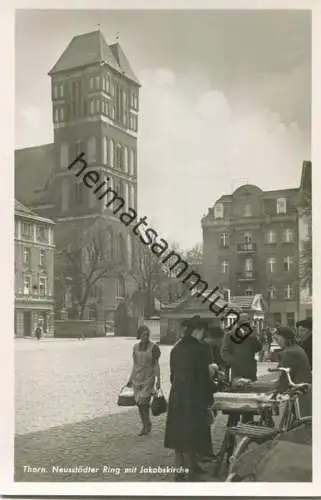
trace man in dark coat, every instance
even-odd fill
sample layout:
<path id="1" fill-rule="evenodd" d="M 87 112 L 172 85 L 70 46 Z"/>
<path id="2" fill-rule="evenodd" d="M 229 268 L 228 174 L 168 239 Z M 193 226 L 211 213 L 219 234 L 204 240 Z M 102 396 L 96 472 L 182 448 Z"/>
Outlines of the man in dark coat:
<path id="1" fill-rule="evenodd" d="M 188 476 L 178 473 L 174 476 L 176 480 L 189 480 L 194 481 L 196 477 L 197 467 L 196 455 L 210 456 L 212 452 L 209 415 L 208 409 L 213 401 L 212 387 L 208 365 L 208 351 L 202 343 L 207 327 L 207 322 L 196 316 L 186 323 L 183 337 L 175 344 L 170 355 L 170 372 L 171 388 L 169 400 L 164 442 L 165 447 L 175 450 L 176 467 L 190 470 Z"/>
<path id="2" fill-rule="evenodd" d="M 252 333 L 239 342 L 234 342 L 234 331 L 226 333 L 223 342 L 221 350 L 221 355 L 225 363 L 230 367 L 232 380 L 236 378 L 247 378 L 254 381 L 257 379 L 257 362 L 254 355 L 262 349 L 256 333 L 254 325 L 251 325 Z M 246 314 L 241 314 L 239 323 L 241 327 L 242 324 L 250 324 L 250 317 Z"/>

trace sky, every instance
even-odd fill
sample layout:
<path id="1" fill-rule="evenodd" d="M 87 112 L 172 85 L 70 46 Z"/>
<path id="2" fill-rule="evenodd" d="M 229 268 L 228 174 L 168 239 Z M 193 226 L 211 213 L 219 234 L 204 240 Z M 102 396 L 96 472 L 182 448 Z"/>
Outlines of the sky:
<path id="1" fill-rule="evenodd" d="M 141 83 L 138 155 L 138 192 L 139 214 L 146 215 L 149 223 L 162 237 L 187 249 L 202 241 L 201 219 L 221 195 L 230 194 L 239 186 L 246 183 L 254 184 L 265 190 L 299 187 L 302 162 L 310 159 L 311 41 L 311 20 L 309 11 L 219 10 L 204 11 L 54 10 L 19 10 L 16 17 L 16 149 L 53 142 L 53 135 L 49 71 L 74 36 L 100 28 L 108 43 L 114 43 L 119 32 L 120 43 Z"/>

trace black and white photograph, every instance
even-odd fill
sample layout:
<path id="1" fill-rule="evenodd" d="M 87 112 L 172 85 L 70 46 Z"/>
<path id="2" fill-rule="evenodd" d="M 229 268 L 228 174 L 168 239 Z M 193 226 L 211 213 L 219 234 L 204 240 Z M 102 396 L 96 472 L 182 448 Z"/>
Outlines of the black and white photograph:
<path id="1" fill-rule="evenodd" d="M 13 228 L 14 303 L 13 336 L 14 362 L 14 433 L 13 480 L 20 492 L 36 484 L 48 493 L 63 485 L 98 483 L 104 492 L 112 482 L 119 489 L 123 483 L 155 483 L 182 491 L 215 491 L 206 483 L 231 483 L 293 483 L 290 491 L 309 491 L 317 477 L 313 474 L 312 405 L 314 346 L 312 267 L 312 11 L 307 9 L 148 9 L 110 8 L 71 8 L 16 9 L 14 58 L 15 116 Z M 235 494 L 252 487 L 238 485 Z"/>

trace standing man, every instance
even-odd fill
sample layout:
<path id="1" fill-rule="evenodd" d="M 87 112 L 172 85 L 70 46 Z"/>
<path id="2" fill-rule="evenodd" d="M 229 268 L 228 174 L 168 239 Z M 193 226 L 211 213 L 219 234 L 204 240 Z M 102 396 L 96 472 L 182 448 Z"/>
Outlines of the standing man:
<path id="1" fill-rule="evenodd" d="M 244 340 L 237 342 L 235 340 L 235 332 L 234 330 L 226 334 L 224 338 L 221 350 L 221 354 L 222 358 L 231 370 L 231 379 L 232 381 L 237 378 L 247 378 L 254 382 L 257 378 L 257 362 L 255 356 L 261 349 L 261 343 L 260 343 L 254 326 L 248 314 L 244 313 L 240 315 L 239 324 L 235 327 L 241 329 L 242 325 L 251 326 L 252 332 L 244 338 Z M 236 425 L 240 418 L 240 414 L 235 414 L 230 420 L 229 425 Z M 243 422 L 251 420 L 251 415 L 243 414 Z"/>
<path id="2" fill-rule="evenodd" d="M 185 322 L 185 330 L 183 336 L 174 346 L 170 355 L 170 374 L 171 388 L 170 392 L 164 442 L 164 447 L 175 450 L 175 457 L 176 467 L 189 472 L 176 472 L 175 481 L 196 481 L 196 475 L 198 470 L 197 455 L 204 456 L 211 456 L 213 452 L 211 440 L 209 414 L 209 408 L 213 402 L 212 385 L 209 373 L 209 360 L 208 351 L 202 342 L 205 336 L 208 321 L 201 319 L 198 315 Z"/>
<path id="3" fill-rule="evenodd" d="M 38 324 L 35 331 L 35 335 L 38 341 L 39 341 L 42 335 L 42 328 L 40 323 L 38 323 Z"/>

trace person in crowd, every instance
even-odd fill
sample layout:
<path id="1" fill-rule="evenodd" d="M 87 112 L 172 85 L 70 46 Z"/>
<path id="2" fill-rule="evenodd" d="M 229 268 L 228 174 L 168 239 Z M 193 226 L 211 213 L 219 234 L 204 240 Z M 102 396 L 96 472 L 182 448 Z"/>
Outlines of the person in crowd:
<path id="1" fill-rule="evenodd" d="M 134 345 L 133 352 L 133 366 L 130 378 L 126 386 L 133 386 L 135 400 L 137 405 L 142 424 L 142 428 L 139 434 L 141 436 L 150 434 L 152 426 L 150 418 L 150 402 L 156 385 L 156 390 L 160 389 L 160 371 L 159 360 L 161 353 L 160 349 L 158 345 L 150 341 L 150 329 L 145 325 L 141 325 L 137 331 L 137 339 L 140 341 Z"/>
<path id="2" fill-rule="evenodd" d="M 209 408 L 213 401 L 212 385 L 209 373 L 209 358 L 208 351 L 202 342 L 205 336 L 208 321 L 202 319 L 198 316 L 195 316 L 184 323 L 185 328 L 183 336 L 175 345 L 170 354 L 170 374 L 171 388 L 169 397 L 167 417 L 164 440 L 164 447 L 175 450 L 175 462 L 177 468 L 188 469 L 188 473 L 175 473 L 175 481 L 195 481 L 199 470 L 197 462 L 197 456 L 212 456 L 212 447 L 210 429 Z"/>
<path id="3" fill-rule="evenodd" d="M 312 333 L 313 327 L 312 318 L 308 318 L 306 319 L 301 321 L 296 324 L 298 328 L 303 330 L 301 337 L 300 345 L 302 346 L 308 356 L 311 368 L 312 369 L 313 358 L 312 353 Z"/>
<path id="4" fill-rule="evenodd" d="M 303 348 L 296 341 L 295 331 L 288 327 L 278 327 L 275 338 L 281 349 L 279 366 L 290 368 L 290 376 L 294 383 L 303 383 L 301 382 L 311 383 L 312 379 L 311 368 L 307 354 Z M 308 416 L 312 415 L 312 395 L 310 391 L 309 393 L 300 396 L 300 407 L 302 416 Z M 286 375 L 282 374 L 279 380 L 279 390 L 283 392 L 288 388 L 288 383 Z"/>
<path id="5" fill-rule="evenodd" d="M 261 349 L 261 344 L 254 326 L 248 314 L 242 313 L 240 316 L 239 321 L 232 331 L 225 334 L 221 349 L 221 355 L 223 360 L 230 368 L 232 381 L 238 378 L 245 378 L 253 381 L 257 380 L 257 362 L 255 356 Z M 242 324 L 251 326 L 252 332 L 242 341 L 238 343 L 233 341 L 235 328 L 241 328 Z M 240 415 L 235 413 L 230 419 L 229 425 L 235 425 L 240 419 Z M 251 414 L 243 414 L 243 422 L 251 420 Z"/>
<path id="6" fill-rule="evenodd" d="M 41 339 L 42 335 L 42 327 L 40 323 L 39 322 L 35 330 L 35 335 L 38 341 Z"/>

